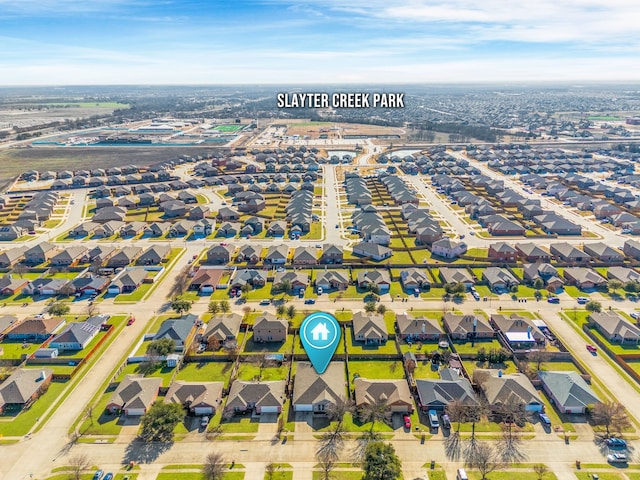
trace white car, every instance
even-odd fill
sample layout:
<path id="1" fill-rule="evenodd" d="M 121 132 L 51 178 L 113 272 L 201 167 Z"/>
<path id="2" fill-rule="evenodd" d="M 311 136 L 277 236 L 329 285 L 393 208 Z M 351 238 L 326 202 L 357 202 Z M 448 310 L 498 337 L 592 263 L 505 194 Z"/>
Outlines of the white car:
<path id="1" fill-rule="evenodd" d="M 636 312 L 632 312 L 628 315 L 630 315 L 630 317 L 636 320 L 638 320 L 640 317 L 640 313 Z"/>
<path id="2" fill-rule="evenodd" d="M 610 463 L 627 463 L 627 455 L 622 453 L 612 453 L 607 455 L 607 461 Z"/>

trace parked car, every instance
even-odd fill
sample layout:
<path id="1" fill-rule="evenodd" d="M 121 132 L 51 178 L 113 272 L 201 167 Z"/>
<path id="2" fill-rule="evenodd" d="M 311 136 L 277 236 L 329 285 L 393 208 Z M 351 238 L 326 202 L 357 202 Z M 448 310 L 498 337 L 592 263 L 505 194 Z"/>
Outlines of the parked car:
<path id="1" fill-rule="evenodd" d="M 628 315 L 630 315 L 630 317 L 636 320 L 640 319 L 640 313 L 636 312 L 632 312 Z"/>
<path id="2" fill-rule="evenodd" d="M 608 447 L 614 449 L 626 449 L 627 445 L 626 441 L 620 438 L 612 437 L 613 438 L 608 438 L 605 442 Z"/>
<path id="3" fill-rule="evenodd" d="M 451 424 L 449 416 L 447 414 L 443 414 L 441 418 L 442 422 L 442 427 L 445 429 L 449 429 L 451 428 Z"/>
<path id="4" fill-rule="evenodd" d="M 439 423 L 438 416 L 435 410 L 429 410 L 428 413 L 429 423 L 430 427 L 436 429 L 440 426 Z"/>
<path id="5" fill-rule="evenodd" d="M 100 480 L 102 479 L 104 475 L 104 471 L 100 469 L 94 473 L 93 480 Z"/>
<path id="6" fill-rule="evenodd" d="M 613 453 L 607 455 L 607 461 L 610 463 L 627 463 L 627 455 L 622 453 Z"/>
<path id="7" fill-rule="evenodd" d="M 315 299 L 311 298 L 307 299 L 305 299 L 304 304 L 309 304 L 307 305 L 315 304 Z"/>
<path id="8" fill-rule="evenodd" d="M 110 472 L 106 474 L 103 480 L 113 480 L 114 476 L 113 473 Z"/>
<path id="9" fill-rule="evenodd" d="M 259 305 L 264 306 L 272 304 L 270 303 L 272 302 L 268 299 L 264 299 L 259 302 Z"/>
<path id="10" fill-rule="evenodd" d="M 200 423 L 200 426 L 204 428 L 207 427 L 210 419 L 208 416 L 203 416 Z"/>
<path id="11" fill-rule="evenodd" d="M 407 429 L 411 429 L 411 419 L 409 415 L 405 414 L 404 416 L 403 414 L 404 427 Z"/>
<path id="12" fill-rule="evenodd" d="M 480 299 L 480 298 L 479 294 L 475 291 L 473 291 L 472 293 L 471 291 L 473 298 L 477 301 L 481 300 Z"/>
<path id="13" fill-rule="evenodd" d="M 587 346 L 586 344 L 586 349 L 593 354 L 597 353 L 597 347 L 594 345 L 588 344 Z"/>
<path id="14" fill-rule="evenodd" d="M 134 316 L 130 316 L 127 322 L 128 327 L 129 326 L 132 325 L 135 321 L 136 320 Z"/>
<path id="15" fill-rule="evenodd" d="M 559 297 L 550 297 L 547 299 L 548 303 L 557 304 L 561 303 Z"/>
<path id="16" fill-rule="evenodd" d="M 578 297 L 577 300 L 578 304 L 586 304 L 589 300 L 589 298 L 587 297 Z"/>
<path id="17" fill-rule="evenodd" d="M 547 426 L 551 426 L 551 422 L 548 416 L 544 413 L 539 413 L 539 417 L 542 424 Z"/>

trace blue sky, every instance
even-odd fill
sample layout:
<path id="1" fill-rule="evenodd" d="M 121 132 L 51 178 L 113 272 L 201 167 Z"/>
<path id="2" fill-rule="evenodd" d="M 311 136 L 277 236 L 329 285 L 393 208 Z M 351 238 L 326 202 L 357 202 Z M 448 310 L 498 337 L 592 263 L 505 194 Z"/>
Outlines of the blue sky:
<path id="1" fill-rule="evenodd" d="M 517 0 L 377 0 L 359 1 L 311 0 L 303 2 L 280 0 L 249 1 L 141 0 L 0 0 L 0 85 L 103 84 L 295 84 L 465 82 L 498 81 L 640 81 L 640 37 L 637 33 L 640 4 L 637 0 Z"/>

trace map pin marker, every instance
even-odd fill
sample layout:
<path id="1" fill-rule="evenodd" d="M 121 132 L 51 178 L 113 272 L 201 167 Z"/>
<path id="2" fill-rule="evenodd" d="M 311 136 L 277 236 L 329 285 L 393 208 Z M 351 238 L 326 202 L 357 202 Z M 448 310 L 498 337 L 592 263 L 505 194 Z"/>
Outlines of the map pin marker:
<path id="1" fill-rule="evenodd" d="M 307 316 L 302 323 L 300 330 L 300 336 L 301 342 L 314 368 L 318 374 L 322 374 L 327 368 L 340 340 L 341 335 L 341 331 L 339 323 L 333 315 L 322 312 L 316 312 Z"/>

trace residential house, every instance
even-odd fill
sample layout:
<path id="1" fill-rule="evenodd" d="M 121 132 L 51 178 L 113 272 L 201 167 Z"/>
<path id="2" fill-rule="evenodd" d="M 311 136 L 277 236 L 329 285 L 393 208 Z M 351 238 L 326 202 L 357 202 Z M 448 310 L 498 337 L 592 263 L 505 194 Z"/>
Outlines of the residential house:
<path id="1" fill-rule="evenodd" d="M 210 319 L 202 336 L 202 340 L 208 344 L 210 348 L 216 350 L 226 344 L 237 344 L 237 339 L 242 321 L 243 317 L 237 313 L 228 313 L 224 314 L 217 314 Z"/>
<path id="2" fill-rule="evenodd" d="M 515 247 L 519 256 L 524 260 L 528 262 L 549 262 L 551 259 L 551 254 L 547 251 L 541 247 L 533 243 L 519 243 L 515 245 Z"/>
<path id="3" fill-rule="evenodd" d="M 146 377 L 136 374 L 128 374 L 118 385 L 116 389 L 106 405 L 106 410 L 112 413 L 122 412 L 127 416 L 141 416 L 145 414 L 157 398 L 159 390 L 162 384 L 162 379 L 158 377 Z"/>
<path id="4" fill-rule="evenodd" d="M 264 287 L 267 280 L 267 276 L 265 272 L 260 270 L 252 269 L 244 269 L 238 271 L 233 279 L 231 284 L 231 288 L 240 289 L 246 284 L 250 285 L 251 287 L 256 288 Z"/>
<path id="5" fill-rule="evenodd" d="M 456 401 L 467 407 L 474 407 L 479 406 L 479 401 L 468 379 L 459 375 L 454 369 L 448 368 L 440 370 L 440 379 L 416 379 L 415 383 L 418 396 L 418 406 L 424 414 L 430 410 L 445 411 L 447 406 Z"/>
<path id="6" fill-rule="evenodd" d="M 53 370 L 48 368 L 26 369 L 21 368 L 14 371 L 0 386 L 0 414 L 10 409 L 23 409 L 29 406 L 44 392 L 45 392 L 53 377 Z"/>
<path id="7" fill-rule="evenodd" d="M 245 263 L 254 264 L 258 262 L 261 258 L 262 246 L 253 244 L 248 244 L 241 247 L 236 257 L 236 262 L 241 263 Z"/>
<path id="8" fill-rule="evenodd" d="M 226 244 L 226 245 L 219 244 L 210 248 L 206 253 L 207 257 L 207 263 L 210 264 L 219 265 L 228 264 L 231 260 L 233 254 L 235 250 L 234 246 Z"/>
<path id="9" fill-rule="evenodd" d="M 544 390 L 548 395 L 551 401 L 562 414 L 585 414 L 588 409 L 595 404 L 602 401 L 577 371 L 553 371 L 539 370 L 538 374 Z"/>
<path id="10" fill-rule="evenodd" d="M 513 286 L 519 285 L 519 281 L 508 269 L 497 267 L 487 267 L 482 272 L 482 277 L 487 283 L 493 291 L 498 292 L 505 291 L 509 289 Z"/>
<path id="11" fill-rule="evenodd" d="M 172 225 L 170 222 L 155 222 L 150 224 L 144 228 L 144 235 L 150 237 L 162 237 L 168 233 Z"/>
<path id="12" fill-rule="evenodd" d="M 563 276 L 568 284 L 577 286 L 581 289 L 586 290 L 599 287 L 603 287 L 607 284 L 607 280 L 594 270 L 590 268 L 578 267 L 568 267 L 564 269 Z"/>
<path id="13" fill-rule="evenodd" d="M 384 344 L 388 339 L 388 334 L 383 315 L 372 313 L 356 312 L 353 316 L 352 324 L 353 326 L 353 333 L 355 341 L 362 342 L 368 345 L 372 344 L 377 345 Z"/>
<path id="14" fill-rule="evenodd" d="M 445 329 L 449 334 L 452 339 L 465 341 L 473 339 L 490 339 L 494 337 L 495 333 L 489 322 L 482 315 L 471 315 L 467 314 L 461 315 L 450 312 L 446 312 L 443 317 L 443 322 Z"/>
<path id="15" fill-rule="evenodd" d="M 520 405 L 528 412 L 540 412 L 544 410 L 544 403 L 539 394 L 527 376 L 521 373 L 507 374 L 503 374 L 501 370 L 477 369 L 473 373 L 473 382 L 480 387 L 493 411 L 499 410 L 501 406 L 511 402 L 516 402 Z"/>
<path id="16" fill-rule="evenodd" d="M 285 391 L 286 381 L 282 380 L 278 381 L 249 381 L 235 380 L 232 384 L 227 399 L 225 410 L 238 414 L 254 413 L 260 415 L 266 413 L 280 413 L 286 398 Z"/>
<path id="17" fill-rule="evenodd" d="M 110 258 L 116 251 L 115 247 L 99 245 L 93 248 L 92 248 L 85 253 L 84 257 L 81 258 L 81 263 L 99 263 L 101 264 Z"/>
<path id="18" fill-rule="evenodd" d="M 424 270 L 416 268 L 411 268 L 407 269 L 401 270 L 400 275 L 400 279 L 403 287 L 406 292 L 413 293 L 420 290 L 426 290 L 430 289 L 431 283 L 428 273 Z"/>
<path id="19" fill-rule="evenodd" d="M 543 281 L 546 288 L 552 291 L 557 291 L 563 287 L 566 282 L 559 277 L 559 272 L 555 267 L 548 263 L 535 263 L 533 264 L 523 264 L 523 275 L 525 283 L 532 285 L 537 279 L 541 279 Z"/>
<path id="20" fill-rule="evenodd" d="M 622 263 L 624 259 L 624 255 L 618 250 L 602 242 L 598 242 L 596 243 L 585 243 L 583 247 L 584 252 L 590 255 L 594 259 L 601 262 L 605 262 L 609 264 L 618 263 Z"/>
<path id="21" fill-rule="evenodd" d="M 494 327 L 502 333 L 505 339 L 513 349 L 524 349 L 533 347 L 537 345 L 544 345 L 546 341 L 544 334 L 536 324 L 534 320 L 514 314 L 507 316 L 499 314 L 492 314 L 490 320 Z"/>
<path id="22" fill-rule="evenodd" d="M 171 252 L 171 247 L 168 245 L 154 245 L 143 252 L 137 259 L 137 265 L 158 265 L 164 261 L 168 258 Z"/>
<path id="23" fill-rule="evenodd" d="M 384 294 L 389 292 L 391 283 L 391 279 L 388 271 L 379 269 L 377 270 L 359 270 L 357 276 L 357 286 L 362 289 L 369 290 L 375 287 L 377 288 L 379 294 Z"/>
<path id="24" fill-rule="evenodd" d="M 624 242 L 623 251 L 626 256 L 632 258 L 636 260 L 640 260 L 640 241 L 634 240 L 635 239 L 630 239 Z M 2 263 L 0 260 L 0 266 Z"/>
<path id="25" fill-rule="evenodd" d="M 369 406 L 384 402 L 391 413 L 410 413 L 414 410 L 412 396 L 407 381 L 405 380 L 368 379 L 360 377 L 354 380 L 355 400 L 357 410 L 361 410 Z"/>
<path id="26" fill-rule="evenodd" d="M 172 224 L 170 228 L 168 236 L 172 238 L 185 237 L 190 234 L 195 224 L 194 220 L 183 219 Z"/>
<path id="27" fill-rule="evenodd" d="M 66 267 L 74 265 L 81 262 L 89 248 L 82 246 L 69 246 L 63 250 L 52 257 L 50 262 L 52 266 L 57 266 Z"/>
<path id="28" fill-rule="evenodd" d="M 46 262 L 57 254 L 57 250 L 55 245 L 47 242 L 42 242 L 28 249 L 24 253 L 24 263 L 32 266 L 41 264 Z"/>
<path id="29" fill-rule="evenodd" d="M 107 261 L 106 266 L 112 268 L 125 267 L 131 264 L 135 261 L 142 251 L 142 247 L 131 246 L 127 246 L 129 247 L 124 247 L 116 253 L 113 254 Z"/>
<path id="30" fill-rule="evenodd" d="M 432 244 L 432 255 L 435 255 L 446 258 L 456 258 L 463 255 L 467 252 L 467 247 L 466 243 L 462 242 L 456 242 L 450 238 L 446 237 L 437 241 Z"/>
<path id="31" fill-rule="evenodd" d="M 66 322 L 64 318 L 60 317 L 54 317 L 50 318 L 27 318 L 20 322 L 14 324 L 12 328 L 6 333 L 6 338 L 10 340 L 17 340 L 28 341 L 34 343 L 41 343 L 47 339 L 59 329 L 63 327 Z"/>
<path id="32" fill-rule="evenodd" d="M 334 270 L 326 270 L 317 272 L 315 283 L 316 288 L 322 288 L 324 292 L 334 289 L 341 290 L 346 290 L 350 282 L 348 277 L 340 271 Z"/>
<path id="33" fill-rule="evenodd" d="M 114 278 L 108 288 L 108 293 L 113 294 L 130 293 L 136 290 L 144 281 L 149 273 L 142 268 L 132 268 L 124 270 Z"/>
<path id="34" fill-rule="evenodd" d="M 4 296 L 9 296 L 14 295 L 20 292 L 29 284 L 29 280 L 25 278 L 21 278 L 10 274 L 5 274 L 0 280 L 0 294 Z"/>
<path id="35" fill-rule="evenodd" d="M 463 283 L 468 289 L 476 283 L 474 279 L 467 269 L 463 268 L 459 268 L 441 267 L 439 271 L 442 283 L 447 284 L 452 284 Z"/>
<path id="36" fill-rule="evenodd" d="M 288 259 L 289 247 L 283 244 L 281 245 L 273 245 L 269 247 L 265 256 L 264 261 L 265 264 L 280 265 L 284 265 Z"/>
<path id="37" fill-rule="evenodd" d="M 318 262 L 317 255 L 317 251 L 315 247 L 305 246 L 300 246 L 295 248 L 292 257 L 292 265 L 316 265 Z"/>
<path id="38" fill-rule="evenodd" d="M 111 281 L 109 277 L 95 276 L 88 274 L 87 275 L 79 276 L 72 280 L 71 284 L 75 289 L 75 294 L 88 295 L 102 293 L 109 285 Z"/>
<path id="39" fill-rule="evenodd" d="M 372 259 L 376 261 L 383 260 L 392 256 L 393 252 L 390 248 L 374 243 L 367 242 L 363 242 L 353 246 L 353 253 L 354 255 Z"/>
<path id="40" fill-rule="evenodd" d="M 588 319 L 591 324 L 606 338 L 612 343 L 627 344 L 637 344 L 640 337 L 640 329 L 631 323 L 614 311 L 605 311 L 603 312 L 593 312 L 589 314 Z"/>
<path id="41" fill-rule="evenodd" d="M 277 272 L 274 278 L 273 282 L 273 286 L 278 289 L 280 289 L 284 282 L 288 281 L 291 286 L 291 290 L 296 294 L 300 294 L 300 291 L 304 291 L 307 287 L 309 282 L 308 274 L 297 271 L 283 271 L 281 272 Z"/>
<path id="42" fill-rule="evenodd" d="M 322 374 L 318 374 L 310 362 L 298 362 L 295 377 L 293 392 L 292 403 L 295 412 L 312 412 L 315 414 L 325 414 L 334 406 L 346 397 L 345 385 L 346 379 L 344 362 L 330 362 L 327 368 Z"/>
<path id="43" fill-rule="evenodd" d="M 256 343 L 267 342 L 283 342 L 286 340 L 288 328 L 288 324 L 285 319 L 279 318 L 272 314 L 267 312 L 262 312 L 264 313 L 255 319 L 253 329 L 253 338 Z"/>
<path id="44" fill-rule="evenodd" d="M 612 266 L 607 269 L 607 279 L 617 280 L 623 283 L 632 282 L 640 282 L 640 273 L 633 269 L 619 266 Z"/>
<path id="45" fill-rule="evenodd" d="M 0 268 L 7 268 L 11 267 L 18 262 L 24 258 L 24 253 L 27 249 L 27 247 L 22 246 L 20 247 L 12 248 L 8 250 L 3 251 L 0 255 Z"/>
<path id="46" fill-rule="evenodd" d="M 322 254 L 320 260 L 320 264 L 343 264 L 343 252 L 342 248 L 337 246 L 333 244 L 324 244 Z"/>
<path id="47" fill-rule="evenodd" d="M 237 221 L 240 217 L 240 213 L 228 207 L 222 207 L 217 214 L 216 218 L 222 221 Z"/>
<path id="48" fill-rule="evenodd" d="M 166 338 L 173 340 L 175 343 L 175 352 L 182 352 L 186 351 L 198 319 L 197 315 L 192 314 L 188 314 L 177 318 L 173 318 L 163 321 L 158 331 L 153 338 L 154 341 Z"/>
<path id="49" fill-rule="evenodd" d="M 488 259 L 506 262 L 515 262 L 517 257 L 517 251 L 514 247 L 509 244 L 505 242 L 495 242 L 490 245 L 488 251 Z"/>
<path id="50" fill-rule="evenodd" d="M 61 278 L 41 277 L 29 282 L 23 289 L 23 293 L 30 295 L 59 295 L 65 291 L 65 286 L 69 284 L 69 280 Z"/>
<path id="51" fill-rule="evenodd" d="M 200 267 L 194 275 L 190 283 L 189 290 L 196 290 L 203 294 L 210 294 L 214 292 L 219 284 L 224 271 L 220 269 L 214 268 Z"/>
<path id="52" fill-rule="evenodd" d="M 271 222 L 267 230 L 267 235 L 275 237 L 283 237 L 287 229 L 287 225 L 286 221 L 278 220 Z"/>
<path id="53" fill-rule="evenodd" d="M 437 341 L 444 337 L 445 333 L 437 319 L 430 318 L 423 316 L 414 317 L 405 312 L 401 313 L 396 313 L 396 327 L 400 339 L 408 343 L 432 341 Z"/>
<path id="54" fill-rule="evenodd" d="M 109 315 L 98 315 L 89 318 L 82 322 L 73 322 L 69 323 L 58 333 L 53 337 L 47 347 L 58 349 L 60 351 L 78 351 L 84 349 L 99 332 L 102 325 L 109 319 Z"/>
<path id="55" fill-rule="evenodd" d="M 175 403 L 181 405 L 193 415 L 215 415 L 222 401 L 222 395 L 224 386 L 224 382 L 191 382 L 174 380 L 171 384 L 165 396 L 164 403 Z"/>
<path id="56" fill-rule="evenodd" d="M 550 245 L 550 253 L 562 262 L 571 263 L 579 263 L 591 261 L 591 256 L 568 243 L 564 242 Z"/>

